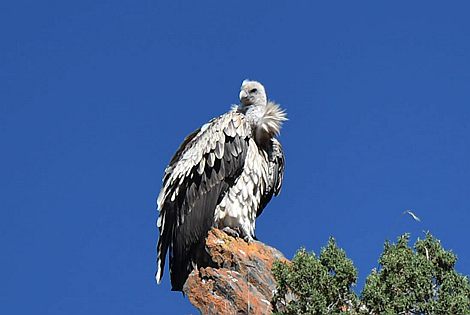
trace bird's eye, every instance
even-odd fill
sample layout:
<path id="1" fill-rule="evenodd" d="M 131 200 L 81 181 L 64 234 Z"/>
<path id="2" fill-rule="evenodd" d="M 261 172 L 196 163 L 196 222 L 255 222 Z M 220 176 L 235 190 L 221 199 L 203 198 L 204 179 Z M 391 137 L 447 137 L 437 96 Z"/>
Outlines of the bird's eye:
<path id="1" fill-rule="evenodd" d="M 256 93 L 258 90 L 255 88 L 252 89 L 248 92 L 252 93 Z"/>

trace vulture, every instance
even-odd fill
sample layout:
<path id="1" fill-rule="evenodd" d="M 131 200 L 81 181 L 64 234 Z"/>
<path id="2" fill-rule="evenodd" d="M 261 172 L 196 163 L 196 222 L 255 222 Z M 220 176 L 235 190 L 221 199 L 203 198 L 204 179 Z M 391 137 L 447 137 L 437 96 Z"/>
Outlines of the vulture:
<path id="1" fill-rule="evenodd" d="M 164 171 L 162 187 L 157 199 L 159 237 L 157 247 L 157 270 L 155 276 L 157 283 L 161 282 L 167 253 L 169 250 L 169 266 L 172 290 L 181 291 L 186 280 L 192 270 L 203 264 L 207 258 L 204 246 L 208 231 L 214 226 L 232 235 L 251 241 L 255 239 L 255 221 L 272 197 L 280 193 L 283 179 L 285 160 L 283 150 L 277 138 L 283 122 L 287 120 L 285 112 L 274 102 L 268 101 L 264 86 L 256 81 L 244 80 L 241 86 L 238 105 L 233 105 L 231 110 L 224 114 L 211 120 L 185 138 Z"/>

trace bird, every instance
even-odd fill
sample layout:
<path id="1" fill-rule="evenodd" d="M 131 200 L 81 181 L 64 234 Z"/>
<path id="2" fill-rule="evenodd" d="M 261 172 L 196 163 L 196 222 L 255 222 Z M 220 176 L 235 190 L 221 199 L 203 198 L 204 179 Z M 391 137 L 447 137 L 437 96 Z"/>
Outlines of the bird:
<path id="1" fill-rule="evenodd" d="M 402 213 L 405 214 L 409 214 L 415 221 L 420 222 L 421 222 L 421 219 L 414 213 L 410 210 L 406 210 Z"/>
<path id="2" fill-rule="evenodd" d="M 182 291 L 185 282 L 191 271 L 204 263 L 208 263 L 204 243 L 210 229 L 214 227 L 250 242 L 256 239 L 255 232 L 255 220 L 274 196 L 280 193 L 284 176 L 285 158 L 283 149 L 278 139 L 282 125 L 287 119 L 286 112 L 275 102 L 268 100 L 264 86 L 259 82 L 246 79 L 242 83 L 239 94 L 239 103 L 232 106 L 228 112 L 211 120 L 185 138 L 165 169 L 162 181 L 162 187 L 157 198 L 158 217 L 157 224 L 159 235 L 157 246 L 157 269 L 155 277 L 157 283 L 161 283 L 167 252 L 169 257 L 169 267 L 172 291 Z"/>

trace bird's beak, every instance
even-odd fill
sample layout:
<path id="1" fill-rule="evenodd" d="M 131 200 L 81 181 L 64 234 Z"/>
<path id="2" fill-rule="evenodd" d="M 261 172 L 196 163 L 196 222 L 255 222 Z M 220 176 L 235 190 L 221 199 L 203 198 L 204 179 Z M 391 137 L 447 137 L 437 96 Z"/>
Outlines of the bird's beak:
<path id="1" fill-rule="evenodd" d="M 241 103 L 246 106 L 250 105 L 250 101 L 247 93 L 245 90 L 241 90 L 239 96 Z"/>
<path id="2" fill-rule="evenodd" d="M 239 96 L 240 101 L 242 101 L 242 100 L 247 98 L 248 95 L 247 94 L 245 90 L 241 90 Z"/>

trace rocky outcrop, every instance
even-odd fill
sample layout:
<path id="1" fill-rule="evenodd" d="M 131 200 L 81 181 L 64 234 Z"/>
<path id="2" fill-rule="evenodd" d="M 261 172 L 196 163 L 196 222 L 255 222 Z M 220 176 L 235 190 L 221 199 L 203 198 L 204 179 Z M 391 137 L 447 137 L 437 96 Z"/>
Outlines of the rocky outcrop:
<path id="1" fill-rule="evenodd" d="M 193 270 L 186 282 L 183 290 L 192 304 L 200 310 L 202 314 L 271 314 L 271 301 L 276 285 L 271 270 L 273 262 L 277 260 L 286 260 L 279 251 L 260 242 L 256 241 L 248 243 L 242 239 L 232 237 L 217 229 L 213 229 L 209 232 L 206 242 L 206 250 L 214 263 L 209 266 Z"/>

